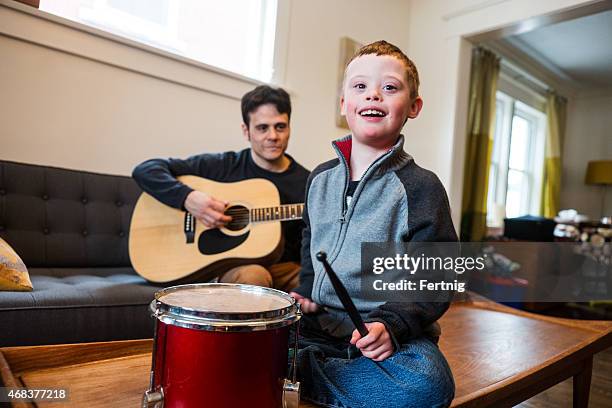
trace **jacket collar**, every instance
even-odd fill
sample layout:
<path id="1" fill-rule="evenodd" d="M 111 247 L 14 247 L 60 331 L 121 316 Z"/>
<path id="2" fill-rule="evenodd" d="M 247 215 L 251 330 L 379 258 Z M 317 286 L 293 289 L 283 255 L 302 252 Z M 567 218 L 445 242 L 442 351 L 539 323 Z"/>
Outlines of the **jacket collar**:
<path id="1" fill-rule="evenodd" d="M 381 175 L 389 171 L 395 171 L 403 167 L 414 159 L 411 156 L 403 150 L 404 140 L 404 136 L 400 134 L 397 141 L 392 148 L 374 163 L 376 175 Z M 352 146 L 352 135 L 348 135 L 344 137 L 333 141 L 332 144 L 337 154 L 348 170 L 350 167 L 350 161 Z"/>

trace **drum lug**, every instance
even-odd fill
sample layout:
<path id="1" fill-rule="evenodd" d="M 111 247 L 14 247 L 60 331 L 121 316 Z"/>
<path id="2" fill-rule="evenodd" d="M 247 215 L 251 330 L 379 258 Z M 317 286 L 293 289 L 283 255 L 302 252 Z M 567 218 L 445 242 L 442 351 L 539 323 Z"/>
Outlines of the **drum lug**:
<path id="1" fill-rule="evenodd" d="M 300 395 L 299 397 L 300 386 L 300 382 L 292 382 L 285 378 L 283 388 L 283 408 L 299 408 L 299 403 Z"/>
<path id="2" fill-rule="evenodd" d="M 163 408 L 164 404 L 164 397 L 163 390 L 161 387 L 159 391 L 155 391 L 149 390 L 145 391 L 142 402 L 142 408 Z"/>

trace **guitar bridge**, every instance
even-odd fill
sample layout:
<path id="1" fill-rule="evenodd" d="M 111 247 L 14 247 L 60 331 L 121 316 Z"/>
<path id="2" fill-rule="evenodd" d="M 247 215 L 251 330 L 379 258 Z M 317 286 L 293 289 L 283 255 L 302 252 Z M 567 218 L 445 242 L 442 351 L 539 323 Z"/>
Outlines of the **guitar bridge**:
<path id="1" fill-rule="evenodd" d="M 189 244 L 194 243 L 195 237 L 195 219 L 194 217 L 191 213 L 187 212 L 185 213 L 184 224 L 184 231 L 186 238 L 186 243 Z"/>

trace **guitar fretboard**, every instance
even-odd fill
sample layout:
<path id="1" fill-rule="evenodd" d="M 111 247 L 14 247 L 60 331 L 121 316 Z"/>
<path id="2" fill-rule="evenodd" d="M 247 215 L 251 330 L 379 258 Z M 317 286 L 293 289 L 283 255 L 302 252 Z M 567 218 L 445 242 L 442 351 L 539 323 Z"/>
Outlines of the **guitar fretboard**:
<path id="1" fill-rule="evenodd" d="M 284 221 L 302 219 L 304 204 L 287 204 L 279 206 L 250 209 L 251 222 L 278 221 Z"/>

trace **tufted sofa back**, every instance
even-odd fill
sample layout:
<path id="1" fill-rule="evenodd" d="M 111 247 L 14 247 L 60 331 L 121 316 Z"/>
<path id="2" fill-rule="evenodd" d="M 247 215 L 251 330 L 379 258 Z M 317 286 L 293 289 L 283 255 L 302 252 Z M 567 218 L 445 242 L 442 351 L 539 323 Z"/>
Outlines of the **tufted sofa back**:
<path id="1" fill-rule="evenodd" d="M 0 160 L 0 237 L 7 241 L 21 257 L 28 267 L 107 267 L 130 266 L 128 250 L 128 232 L 133 209 L 141 191 L 130 177 L 107 175 L 35 165 L 17 163 Z"/>

